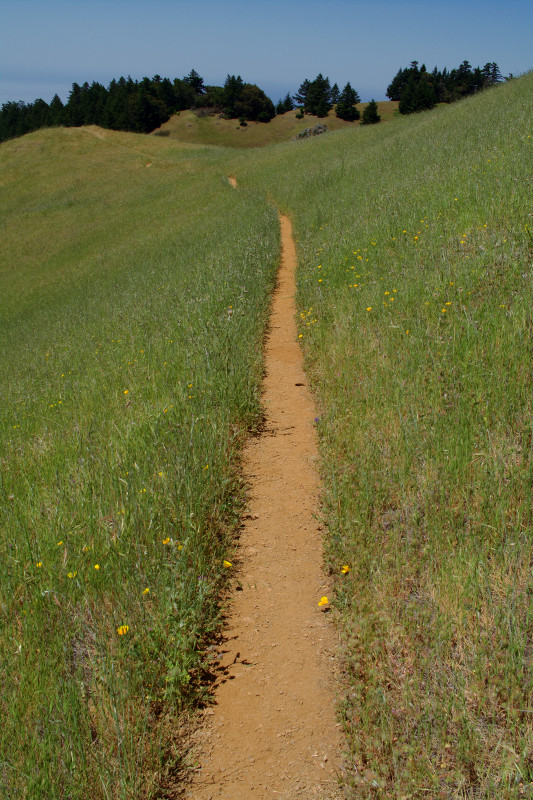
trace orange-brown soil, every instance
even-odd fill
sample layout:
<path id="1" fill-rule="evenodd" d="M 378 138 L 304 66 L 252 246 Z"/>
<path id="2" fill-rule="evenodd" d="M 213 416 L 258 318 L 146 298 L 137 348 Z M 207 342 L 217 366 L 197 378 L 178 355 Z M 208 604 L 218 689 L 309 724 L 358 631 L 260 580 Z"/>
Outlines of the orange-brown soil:
<path id="1" fill-rule="evenodd" d="M 217 649 L 220 662 L 214 693 L 215 704 L 205 712 L 205 720 L 194 737 L 198 767 L 187 795 L 192 800 L 240 800 L 281 798 L 285 800 L 335 800 L 341 796 L 337 779 L 340 767 L 341 732 L 335 717 L 335 660 L 336 634 L 329 614 L 317 603 L 329 590 L 322 568 L 322 542 L 317 516 L 320 489 L 317 465 L 313 401 L 307 386 L 297 334 L 294 297 L 296 256 L 289 218 L 281 217 L 282 261 L 272 309 L 270 332 L 265 347 L 265 378 L 263 399 L 266 421 L 262 434 L 250 440 L 244 455 L 244 466 L 249 486 L 249 505 L 234 563 L 234 586 L 223 640 Z"/>

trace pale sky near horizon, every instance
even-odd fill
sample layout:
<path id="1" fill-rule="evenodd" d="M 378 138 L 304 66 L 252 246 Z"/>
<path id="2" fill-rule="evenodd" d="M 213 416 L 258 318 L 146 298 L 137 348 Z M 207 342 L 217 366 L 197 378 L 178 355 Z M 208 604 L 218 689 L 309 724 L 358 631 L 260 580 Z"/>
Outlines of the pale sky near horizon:
<path id="1" fill-rule="evenodd" d="M 245 82 L 258 84 L 275 102 L 288 91 L 293 94 L 305 78 L 313 79 L 321 71 L 342 88 L 348 80 L 364 100 L 385 98 L 386 88 L 400 67 L 406 67 L 415 59 L 429 68 L 457 67 L 466 58 L 473 67 L 495 61 L 504 75 L 524 73 L 533 67 L 533 0 L 407 0 L 207 0 L 0 0 L 0 104 L 10 100 L 33 102 L 38 96 L 49 102 L 56 92 L 65 103 L 73 82 L 97 81 L 107 86 L 111 79 L 129 75 L 136 79 L 157 74 L 168 78 L 183 77 L 194 67 L 208 84 L 222 85 L 227 74 L 240 74 Z"/>

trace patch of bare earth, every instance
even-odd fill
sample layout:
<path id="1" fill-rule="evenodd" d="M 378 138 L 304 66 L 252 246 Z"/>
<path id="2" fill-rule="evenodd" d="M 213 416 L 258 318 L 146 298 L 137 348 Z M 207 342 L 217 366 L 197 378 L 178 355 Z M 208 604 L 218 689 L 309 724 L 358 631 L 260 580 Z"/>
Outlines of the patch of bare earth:
<path id="1" fill-rule="evenodd" d="M 338 800 L 341 796 L 337 779 L 340 767 L 341 730 L 335 719 L 335 664 L 336 634 L 330 617 L 317 603 L 329 588 L 322 569 L 322 540 L 316 517 L 320 491 L 314 423 L 315 411 L 304 372 L 295 319 L 295 250 L 289 218 L 281 216 L 282 261 L 272 309 L 270 332 L 265 347 L 264 405 L 267 423 L 261 435 L 250 440 L 243 458 L 249 487 L 249 506 L 234 564 L 235 578 L 227 626 L 218 654 L 220 661 L 214 693 L 215 704 L 205 712 L 205 721 L 195 736 L 197 768 L 187 795 L 192 800 L 228 799 Z"/>

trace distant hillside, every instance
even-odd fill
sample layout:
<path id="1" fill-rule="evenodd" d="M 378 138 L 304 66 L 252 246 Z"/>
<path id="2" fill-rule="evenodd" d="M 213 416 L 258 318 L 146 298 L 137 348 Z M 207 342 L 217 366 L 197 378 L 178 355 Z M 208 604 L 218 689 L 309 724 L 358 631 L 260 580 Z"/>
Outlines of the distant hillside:
<path id="1" fill-rule="evenodd" d="M 208 116 L 200 115 L 190 110 L 179 112 L 151 134 L 157 136 L 165 136 L 185 142 L 191 143 L 244 148 L 253 148 L 290 140 L 305 128 L 313 127 L 319 122 L 325 124 L 329 130 L 338 130 L 352 127 L 361 123 L 346 122 L 338 118 L 332 110 L 325 119 L 306 114 L 301 120 L 297 118 L 297 109 L 278 115 L 267 125 L 257 122 L 248 122 L 246 126 L 241 126 L 238 121 L 225 119 L 221 115 L 215 114 Z M 392 120 L 398 110 L 398 101 L 386 101 L 378 103 L 378 109 L 382 122 Z M 367 104 L 362 103 L 357 106 L 362 113 Z"/>

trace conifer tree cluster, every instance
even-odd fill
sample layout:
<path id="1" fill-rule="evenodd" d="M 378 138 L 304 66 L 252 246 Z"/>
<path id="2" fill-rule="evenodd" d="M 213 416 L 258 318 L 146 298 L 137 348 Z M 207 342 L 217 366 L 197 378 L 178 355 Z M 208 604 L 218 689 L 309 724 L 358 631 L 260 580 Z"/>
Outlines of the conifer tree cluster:
<path id="1" fill-rule="evenodd" d="M 326 117 L 334 105 L 337 117 L 349 121 L 359 120 L 360 115 L 356 106 L 360 101 L 359 95 L 348 82 L 341 93 L 336 83 L 332 87 L 329 80 L 320 73 L 313 81 L 305 79 L 294 96 L 294 100 L 304 113 L 322 117 Z"/>
<path id="2" fill-rule="evenodd" d="M 272 102 L 258 86 L 244 83 L 241 77 L 228 76 L 224 87 L 214 86 L 205 86 L 203 78 L 193 69 L 186 77 L 171 80 L 157 75 L 150 79 L 146 77 L 139 81 L 134 81 L 131 77 L 112 80 L 107 88 L 99 83 L 73 84 L 67 102 L 63 104 L 57 93 L 49 105 L 41 98 L 30 104 L 12 101 L 3 104 L 0 113 L 0 142 L 44 127 L 61 126 L 74 127 L 93 124 L 109 129 L 145 133 L 153 131 L 179 111 L 192 108 L 207 108 L 231 118 L 242 118 L 267 122 L 276 115 Z"/>
<path id="3" fill-rule="evenodd" d="M 482 68 L 478 67 L 472 68 L 469 62 L 465 60 L 460 66 L 449 71 L 445 67 L 442 71 L 435 67 L 432 72 L 428 72 L 424 64 L 419 68 L 417 61 L 412 61 L 409 68 L 400 69 L 388 87 L 386 93 L 391 100 L 398 100 L 400 113 L 407 114 L 435 107 L 440 102 L 450 103 L 494 85 L 502 81 L 502 77 L 498 65 L 494 62 L 489 62 Z"/>

